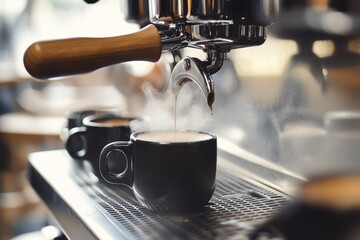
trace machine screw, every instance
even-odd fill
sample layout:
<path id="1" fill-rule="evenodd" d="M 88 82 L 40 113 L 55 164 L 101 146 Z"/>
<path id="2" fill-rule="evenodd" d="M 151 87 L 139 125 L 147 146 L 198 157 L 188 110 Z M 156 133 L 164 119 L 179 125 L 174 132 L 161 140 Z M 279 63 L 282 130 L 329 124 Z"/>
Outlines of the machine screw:
<path id="1" fill-rule="evenodd" d="M 185 59 L 184 63 L 184 67 L 183 65 L 185 71 L 189 71 L 191 67 L 191 63 L 189 59 Z"/>

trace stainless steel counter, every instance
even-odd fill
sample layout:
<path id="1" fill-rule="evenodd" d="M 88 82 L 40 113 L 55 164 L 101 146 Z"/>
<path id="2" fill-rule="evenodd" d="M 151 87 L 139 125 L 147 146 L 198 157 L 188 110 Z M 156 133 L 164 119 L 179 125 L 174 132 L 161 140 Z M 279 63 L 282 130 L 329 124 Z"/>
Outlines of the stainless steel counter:
<path id="1" fill-rule="evenodd" d="M 164 211 L 153 211 L 143 208 L 136 200 L 132 192 L 128 187 L 109 185 L 98 180 L 88 169 L 86 163 L 76 162 L 70 158 L 64 150 L 51 151 L 32 153 L 29 157 L 29 180 L 34 189 L 43 200 L 59 223 L 66 236 L 71 239 L 205 239 L 247 239 L 247 234 L 258 224 L 276 213 L 285 206 L 288 201 L 287 197 L 279 193 L 259 184 L 248 178 L 231 175 L 223 166 L 223 159 L 219 159 L 216 190 L 209 204 L 203 208 L 196 211 L 186 212 Z"/>

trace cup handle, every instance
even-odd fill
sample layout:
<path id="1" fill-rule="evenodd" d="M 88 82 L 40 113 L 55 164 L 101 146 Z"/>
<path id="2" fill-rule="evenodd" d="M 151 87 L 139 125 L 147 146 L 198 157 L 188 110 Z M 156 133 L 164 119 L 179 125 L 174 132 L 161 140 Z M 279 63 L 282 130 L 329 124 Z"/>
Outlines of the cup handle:
<path id="1" fill-rule="evenodd" d="M 131 152 L 132 142 L 130 141 L 127 142 L 123 141 L 118 141 L 109 144 L 104 147 L 100 154 L 99 163 L 99 167 L 100 173 L 104 180 L 110 183 L 115 184 L 125 184 L 132 187 L 132 161 Z M 126 167 L 124 171 L 120 173 L 115 173 L 110 171 L 108 166 L 107 159 L 109 155 L 112 151 L 117 151 L 121 152 L 123 157 L 120 161 L 126 161 Z"/>
<path id="2" fill-rule="evenodd" d="M 77 127 L 73 128 L 69 131 L 69 135 L 65 143 L 65 147 L 70 156 L 74 159 L 79 160 L 84 160 L 86 157 L 87 149 L 86 138 L 84 137 L 86 132 L 86 127 L 82 126 L 81 127 Z M 71 144 L 76 138 L 77 137 L 82 140 L 84 144 L 84 148 L 79 150 L 74 149 L 74 146 Z"/>

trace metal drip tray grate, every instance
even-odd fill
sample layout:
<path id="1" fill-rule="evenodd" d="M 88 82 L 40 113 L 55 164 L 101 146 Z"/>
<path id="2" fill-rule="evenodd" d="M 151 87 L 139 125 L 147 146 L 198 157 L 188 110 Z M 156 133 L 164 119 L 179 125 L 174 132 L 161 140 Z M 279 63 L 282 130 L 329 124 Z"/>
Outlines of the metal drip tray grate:
<path id="1" fill-rule="evenodd" d="M 101 187 L 96 184 L 88 184 L 85 178 L 86 174 L 77 174 L 78 178 L 77 181 L 82 187 L 85 193 L 94 203 L 95 207 L 104 214 L 115 227 L 129 235 L 129 239 L 231 239 L 247 239 L 246 234 L 257 224 L 278 212 L 287 204 L 288 199 L 280 194 L 265 189 L 241 179 L 223 172 L 219 171 L 217 177 L 217 184 L 215 192 L 209 204 L 202 209 L 197 211 L 187 212 L 157 211 L 148 210 L 140 205 L 129 188 L 116 186 Z"/>

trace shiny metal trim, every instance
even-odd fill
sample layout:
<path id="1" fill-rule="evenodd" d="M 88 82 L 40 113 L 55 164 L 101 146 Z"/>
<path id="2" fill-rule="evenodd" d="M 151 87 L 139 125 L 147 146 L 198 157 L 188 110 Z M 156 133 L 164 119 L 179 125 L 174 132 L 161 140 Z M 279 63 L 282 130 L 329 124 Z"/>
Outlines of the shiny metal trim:
<path id="1" fill-rule="evenodd" d="M 160 24 L 165 24 L 177 22 L 179 23 L 194 24 L 207 24 L 216 21 L 219 23 L 239 22 L 256 24 L 254 23 L 270 23 L 271 17 L 275 16 L 279 13 L 280 5 L 280 0 L 201 0 L 197 1 L 187 0 L 150 0 L 149 5 L 149 15 L 151 23 Z"/>
<path id="2" fill-rule="evenodd" d="M 203 25 L 177 26 L 173 26 L 168 30 L 160 31 L 162 46 L 163 51 L 173 51 L 187 46 L 200 49 L 206 51 L 215 47 L 218 51 L 227 52 L 232 49 L 260 45 L 264 43 L 267 37 L 267 27 L 262 25 L 229 25 L 207 24 L 201 24 Z"/>
<path id="3" fill-rule="evenodd" d="M 201 25 L 194 25 L 190 26 L 191 44 L 193 46 L 204 46 L 206 49 L 206 45 L 213 44 L 226 51 L 236 48 L 240 48 L 242 47 L 260 45 L 264 43 L 266 39 L 267 35 L 267 27 L 263 25 L 250 25 L 232 24 L 228 25 L 208 24 L 203 24 Z"/>
<path id="4" fill-rule="evenodd" d="M 149 22 L 149 5 L 148 0 L 138 0 L 134 1 L 120 1 L 120 5 L 122 13 L 123 13 L 126 21 L 129 22 L 133 23 L 144 24 Z"/>
<path id="5" fill-rule="evenodd" d="M 163 50 L 176 50 L 183 47 L 188 46 L 205 50 L 215 46 L 219 51 L 226 52 L 236 48 L 260 45 L 266 41 L 267 27 L 278 13 L 279 11 L 279 0 L 204 0 L 200 1 L 174 0 L 150 0 L 149 5 L 149 13 L 150 21 L 155 24 L 169 26 L 170 30 L 162 33 L 162 40 Z"/>

